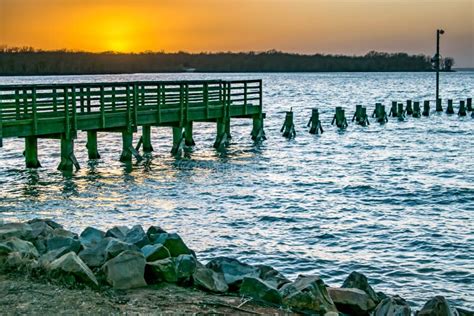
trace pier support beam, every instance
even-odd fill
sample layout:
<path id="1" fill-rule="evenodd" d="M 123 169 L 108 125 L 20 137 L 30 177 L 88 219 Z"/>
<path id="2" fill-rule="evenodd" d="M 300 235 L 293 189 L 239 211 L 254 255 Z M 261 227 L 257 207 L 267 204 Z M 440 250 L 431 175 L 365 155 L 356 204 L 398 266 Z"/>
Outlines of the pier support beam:
<path id="1" fill-rule="evenodd" d="M 185 145 L 188 146 L 195 146 L 195 143 L 193 137 L 193 122 L 191 121 L 189 122 L 187 122 L 185 126 Z"/>
<path id="2" fill-rule="evenodd" d="M 122 151 L 120 159 L 121 162 L 127 163 L 131 163 L 132 161 L 132 156 L 133 156 L 139 161 L 143 160 L 143 159 L 139 154 L 137 150 L 133 147 L 133 131 L 126 130 L 122 130 Z"/>
<path id="3" fill-rule="evenodd" d="M 454 114 L 453 100 L 452 99 L 448 99 L 448 105 L 446 110 L 446 114 Z"/>
<path id="4" fill-rule="evenodd" d="M 253 126 L 252 130 L 251 135 L 252 140 L 257 143 L 263 141 L 261 140 L 266 140 L 266 138 L 264 130 L 264 122 L 263 115 L 261 114 L 257 114 L 253 116 Z"/>
<path id="5" fill-rule="evenodd" d="M 174 155 L 178 155 L 181 151 L 184 144 L 183 132 L 183 128 L 181 127 L 174 127 L 172 128 L 173 138 L 173 145 L 171 150 L 171 154 Z"/>
<path id="6" fill-rule="evenodd" d="M 142 136 L 141 140 L 143 145 L 143 152 L 146 154 L 148 154 L 154 151 L 154 150 L 151 143 L 151 126 L 143 126 L 142 129 Z"/>
<path id="7" fill-rule="evenodd" d="M 224 118 L 219 118 L 221 119 L 217 119 L 217 123 L 216 128 L 217 126 L 216 135 L 216 139 L 214 143 L 213 147 L 219 150 L 223 149 L 224 147 L 228 145 L 228 136 L 226 133 L 226 119 Z"/>
<path id="8" fill-rule="evenodd" d="M 421 115 L 420 102 L 416 101 L 413 103 L 413 107 L 414 107 L 412 116 L 415 118 L 417 118 L 421 117 Z"/>
<path id="9" fill-rule="evenodd" d="M 230 121 L 230 117 L 226 117 L 225 120 L 225 131 L 228 139 L 231 139 L 232 138 L 231 133 Z"/>
<path id="10" fill-rule="evenodd" d="M 430 101 L 426 100 L 423 105 L 423 110 L 422 115 L 425 116 L 429 116 L 430 114 Z"/>
<path id="11" fill-rule="evenodd" d="M 465 101 L 460 101 L 460 105 L 458 113 L 459 116 L 466 116 L 467 114 L 466 110 Z"/>
<path id="12" fill-rule="evenodd" d="M 73 171 L 73 167 L 76 167 L 77 170 L 80 169 L 78 162 L 74 154 L 74 138 L 71 136 L 66 136 L 66 134 L 61 134 L 61 160 L 59 165 L 57 169 L 61 171 Z"/>
<path id="13" fill-rule="evenodd" d="M 97 142 L 97 131 L 87 131 L 87 142 L 86 146 L 88 150 L 88 155 L 89 159 L 93 160 L 96 159 L 100 159 L 100 154 L 98 153 Z"/>
<path id="14" fill-rule="evenodd" d="M 37 168 L 41 167 L 40 163 L 38 159 L 38 155 L 37 142 L 38 138 L 33 136 L 28 136 L 30 137 L 25 137 L 25 152 L 24 152 L 26 167 L 29 168 Z"/>
<path id="15" fill-rule="evenodd" d="M 442 104 L 442 99 L 438 98 L 436 101 L 436 112 L 441 112 L 443 111 Z"/>
<path id="16" fill-rule="evenodd" d="M 466 104 L 467 110 L 467 111 L 471 111 L 469 112 L 473 111 L 472 104 L 472 98 L 467 98 Z"/>

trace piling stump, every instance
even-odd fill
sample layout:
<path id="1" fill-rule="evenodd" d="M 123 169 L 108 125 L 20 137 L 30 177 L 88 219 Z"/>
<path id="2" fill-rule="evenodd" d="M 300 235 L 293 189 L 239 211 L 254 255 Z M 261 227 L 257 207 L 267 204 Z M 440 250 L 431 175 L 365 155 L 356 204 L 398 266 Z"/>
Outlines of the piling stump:
<path id="1" fill-rule="evenodd" d="M 452 99 L 448 99 L 448 105 L 446 110 L 446 114 L 454 114 L 453 101 Z"/>
<path id="2" fill-rule="evenodd" d="M 397 117 L 397 103 L 396 101 L 392 101 L 392 105 L 389 113 L 389 116 L 393 117 Z"/>
<path id="3" fill-rule="evenodd" d="M 340 128 L 344 128 L 348 127 L 348 125 L 347 120 L 345 116 L 345 112 L 343 108 L 341 107 L 336 107 L 336 111 L 332 121 L 331 125 L 335 125 L 333 124 L 336 123 L 336 126 Z"/>
<path id="4" fill-rule="evenodd" d="M 406 103 L 406 115 L 411 115 L 413 114 L 412 101 L 413 100 L 407 100 Z"/>
<path id="5" fill-rule="evenodd" d="M 468 111 L 473 111 L 472 104 L 472 98 L 467 98 L 466 104 L 467 110 Z"/>
<path id="6" fill-rule="evenodd" d="M 459 116 L 466 116 L 467 114 L 465 103 L 465 101 L 460 101 L 460 105 L 458 113 Z"/>
<path id="7" fill-rule="evenodd" d="M 264 140 L 266 140 L 266 138 L 263 126 L 264 122 L 262 114 L 257 114 L 253 116 L 253 126 L 252 130 L 251 135 L 252 140 L 256 143 L 258 143 Z"/>
<path id="8" fill-rule="evenodd" d="M 385 110 L 385 106 L 380 103 L 376 103 L 376 104 L 372 117 L 375 117 L 377 121 L 378 122 L 382 124 L 388 122 L 388 118 Z"/>
<path id="9" fill-rule="evenodd" d="M 280 131 L 280 132 L 284 133 L 282 135 L 287 138 L 290 139 L 295 137 L 296 135 L 293 119 L 293 114 L 292 110 L 286 112 L 285 120 L 283 125 Z"/>
<path id="10" fill-rule="evenodd" d="M 397 117 L 399 121 L 404 121 L 405 119 L 405 112 L 403 103 L 399 103 L 397 109 Z"/>
<path id="11" fill-rule="evenodd" d="M 420 102 L 416 101 L 413 104 L 413 112 L 412 116 L 415 118 L 417 118 L 421 117 L 421 113 Z"/>
<path id="12" fill-rule="evenodd" d="M 442 104 L 442 99 L 438 98 L 436 101 L 436 112 L 441 112 L 443 111 Z"/>
<path id="13" fill-rule="evenodd" d="M 322 134 L 324 132 L 322 127 L 321 122 L 319 119 L 319 111 L 317 108 L 313 108 L 312 111 L 312 115 L 307 125 L 307 127 L 310 127 L 309 133 L 312 134 L 317 134 L 321 133 Z"/>
<path id="14" fill-rule="evenodd" d="M 428 101 L 424 101 L 423 107 L 423 111 L 422 115 L 425 116 L 429 116 L 430 112 L 430 102 Z"/>

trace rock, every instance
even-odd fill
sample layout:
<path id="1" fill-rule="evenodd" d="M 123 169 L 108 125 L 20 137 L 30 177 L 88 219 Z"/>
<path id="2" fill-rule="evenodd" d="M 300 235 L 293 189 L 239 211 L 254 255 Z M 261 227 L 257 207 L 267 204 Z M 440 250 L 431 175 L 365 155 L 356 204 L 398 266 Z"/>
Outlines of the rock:
<path id="1" fill-rule="evenodd" d="M 458 315 L 456 310 L 452 308 L 445 298 L 446 297 L 440 296 L 435 296 L 426 303 L 421 310 L 416 313 L 417 316 L 456 316 Z"/>
<path id="2" fill-rule="evenodd" d="M 21 223 L 7 223 L 0 226 L 0 240 L 4 240 L 9 238 L 14 237 L 24 240 L 31 240 L 33 239 L 32 234 L 32 229 L 30 225 L 29 224 Z"/>
<path id="3" fill-rule="evenodd" d="M 228 291 L 228 286 L 226 282 L 222 273 L 218 273 L 198 263 L 195 273 L 193 275 L 194 284 L 199 287 L 205 290 L 218 293 L 224 293 Z"/>
<path id="4" fill-rule="evenodd" d="M 115 239 L 111 239 L 105 249 L 105 252 L 107 260 L 111 259 L 117 256 L 121 253 L 125 251 L 140 251 L 140 250 L 137 246 Z"/>
<path id="5" fill-rule="evenodd" d="M 79 238 L 78 234 L 72 232 L 61 228 L 55 228 L 57 229 L 53 229 L 53 235 L 57 237 L 65 237 L 73 239 L 77 239 Z"/>
<path id="6" fill-rule="evenodd" d="M 147 231 L 147 235 L 150 241 L 150 242 L 155 243 L 155 241 L 159 235 L 168 233 L 160 227 L 158 226 L 150 226 Z"/>
<path id="7" fill-rule="evenodd" d="M 50 227 L 46 222 L 42 221 L 38 221 L 31 223 L 30 226 L 32 229 L 32 238 L 34 239 L 38 239 L 36 238 L 41 237 L 45 238 L 51 236 L 53 233 L 53 228 Z"/>
<path id="8" fill-rule="evenodd" d="M 103 270 L 106 276 L 107 282 L 116 289 L 127 289 L 147 286 L 144 277 L 146 261 L 142 253 L 137 251 L 132 251 L 126 250 L 114 258 L 106 262 L 103 267 Z"/>
<path id="9" fill-rule="evenodd" d="M 70 284 L 74 282 L 78 282 L 87 284 L 91 286 L 97 287 L 98 285 L 97 280 L 92 272 L 82 260 L 73 252 L 70 252 L 53 261 L 50 265 L 50 270 L 53 277 L 61 277 L 65 281 Z"/>
<path id="10" fill-rule="evenodd" d="M 47 224 L 50 228 L 55 229 L 63 229 L 63 226 L 54 221 L 50 219 L 44 219 L 36 218 L 27 222 L 28 224 L 43 223 Z"/>
<path id="11" fill-rule="evenodd" d="M 369 297 L 367 293 L 359 289 L 353 288 L 333 288 L 329 287 L 327 290 L 329 295 L 339 311 L 351 315 L 369 315 L 369 311 L 373 309 L 376 305 Z"/>
<path id="12" fill-rule="evenodd" d="M 39 260 L 42 266 L 46 266 L 55 260 L 70 252 L 70 251 L 69 247 L 63 247 L 61 248 L 55 249 L 48 252 L 42 255 Z"/>
<path id="13" fill-rule="evenodd" d="M 9 256 L 7 255 L 13 251 L 9 246 L 8 246 L 4 243 L 0 243 L 0 257 L 4 257 Z"/>
<path id="14" fill-rule="evenodd" d="M 216 272 L 223 274 L 225 281 L 231 290 L 238 290 L 240 284 L 245 277 L 249 277 L 258 278 L 260 274 L 259 269 L 255 267 L 241 262 L 235 259 L 227 258 L 223 257 L 219 257 L 212 260 L 205 266 Z"/>
<path id="15" fill-rule="evenodd" d="M 190 255 L 179 255 L 175 260 L 177 275 L 178 282 L 186 282 L 190 280 L 192 276 L 195 272 L 196 271 L 197 261 L 194 256 Z"/>
<path id="16" fill-rule="evenodd" d="M 377 306 L 373 313 L 374 316 L 411 316 L 411 309 L 407 302 L 402 298 L 398 296 L 392 296 L 394 297 L 389 297 L 382 300 Z"/>
<path id="17" fill-rule="evenodd" d="M 460 316 L 474 316 L 474 311 L 471 311 L 460 308 L 456 308 L 456 310 L 459 315 Z"/>
<path id="18" fill-rule="evenodd" d="M 150 262 L 168 258 L 168 257 L 172 257 L 168 249 L 161 244 L 155 244 L 153 245 L 148 245 L 144 246 L 141 250 L 145 257 L 147 262 Z"/>
<path id="19" fill-rule="evenodd" d="M 178 281 L 178 274 L 176 268 L 176 264 L 174 258 L 170 258 L 159 260 L 152 262 L 147 262 L 145 269 L 145 278 L 149 284 L 155 284 L 160 282 L 177 283 Z"/>
<path id="20" fill-rule="evenodd" d="M 94 246 L 104 239 L 106 233 L 102 231 L 92 227 L 87 227 L 80 235 L 80 240 L 81 244 L 85 247 L 90 247 Z"/>
<path id="21" fill-rule="evenodd" d="M 288 279 L 282 274 L 281 273 L 270 266 L 264 265 L 258 265 L 257 267 L 259 271 L 259 278 L 264 281 L 265 281 L 265 283 L 277 289 L 281 288 L 284 284 L 290 283 L 292 282 Z"/>
<path id="22" fill-rule="evenodd" d="M 281 304 L 282 298 L 280 294 L 277 289 L 269 285 L 262 280 L 258 278 L 248 277 L 244 277 L 239 291 L 241 295 L 252 298 L 258 301 L 262 301 L 271 303 L 276 304 Z"/>
<path id="23" fill-rule="evenodd" d="M 81 250 L 82 246 L 80 241 L 77 239 L 72 238 L 68 236 L 55 236 L 46 240 L 46 246 L 49 252 L 50 251 L 57 249 L 66 247 L 71 251 L 77 253 Z"/>
<path id="24" fill-rule="evenodd" d="M 334 304 L 328 293 L 324 282 L 317 276 L 306 276 L 300 275 L 294 282 L 286 284 L 279 290 L 283 298 L 283 304 L 300 311 L 315 313 L 325 314 L 329 312 L 337 312 L 336 306 Z"/>
<path id="25" fill-rule="evenodd" d="M 354 271 L 346 278 L 341 287 L 344 288 L 355 288 L 364 291 L 375 304 L 379 303 L 381 299 L 370 285 L 366 276 L 358 272 Z"/>
<path id="26" fill-rule="evenodd" d="M 101 267 L 105 263 L 107 259 L 106 249 L 108 245 L 112 238 L 107 237 L 103 239 L 97 244 L 91 247 L 88 247 L 82 250 L 79 254 L 79 256 L 84 263 L 91 268 Z"/>
<path id="27" fill-rule="evenodd" d="M 179 235 L 174 233 L 169 233 L 164 234 L 161 234 L 157 241 L 164 241 L 159 243 L 161 243 L 168 249 L 172 257 L 177 257 L 182 254 L 190 254 L 192 255 L 193 253 L 186 245 Z"/>
<path id="28" fill-rule="evenodd" d="M 112 237 L 120 240 L 124 240 L 129 228 L 125 226 L 116 226 L 111 229 L 110 229 L 106 232 L 105 237 Z"/>
<path id="29" fill-rule="evenodd" d="M 14 237 L 12 237 L 4 243 L 4 244 L 12 250 L 12 252 L 17 252 L 22 256 L 28 258 L 38 258 L 39 254 L 37 250 L 33 244 L 31 242 L 22 240 L 18 238 Z"/>
<path id="30" fill-rule="evenodd" d="M 128 243 L 133 244 L 140 248 L 144 247 L 145 245 L 149 244 L 149 240 L 147 235 L 143 229 L 140 225 L 135 225 L 127 232 L 124 241 Z"/>

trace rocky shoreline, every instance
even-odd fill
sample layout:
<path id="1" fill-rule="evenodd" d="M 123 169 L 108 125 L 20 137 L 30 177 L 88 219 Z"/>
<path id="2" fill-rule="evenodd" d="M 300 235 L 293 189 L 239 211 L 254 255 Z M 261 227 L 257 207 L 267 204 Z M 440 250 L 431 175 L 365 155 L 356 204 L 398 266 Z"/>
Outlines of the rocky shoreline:
<path id="1" fill-rule="evenodd" d="M 178 234 L 167 232 L 158 226 L 151 226 L 146 231 L 139 225 L 131 227 L 117 226 L 104 232 L 92 227 L 87 227 L 80 235 L 64 229 L 60 224 L 48 219 L 36 219 L 23 223 L 10 223 L 0 224 L 0 258 L 1 274 L 8 275 L 19 272 L 32 277 L 37 276 L 60 283 L 66 287 L 83 286 L 99 293 L 106 291 L 119 291 L 140 288 L 152 288 L 159 285 L 172 284 L 176 288 L 190 288 L 217 295 L 238 297 L 244 299 L 244 303 L 251 301 L 275 309 L 263 311 L 273 314 L 277 312 L 328 315 L 413 315 L 474 315 L 474 313 L 450 305 L 443 296 L 435 296 L 426 303 L 421 310 L 414 312 L 404 299 L 398 296 L 389 296 L 374 290 L 364 275 L 354 271 L 346 279 L 340 288 L 329 287 L 317 275 L 301 275 L 292 281 L 270 266 L 262 265 L 250 265 L 231 258 L 214 258 L 205 265 L 199 262 L 195 252 L 189 248 Z M 250 312 L 238 306 L 231 306 L 231 313 L 243 313 Z"/>

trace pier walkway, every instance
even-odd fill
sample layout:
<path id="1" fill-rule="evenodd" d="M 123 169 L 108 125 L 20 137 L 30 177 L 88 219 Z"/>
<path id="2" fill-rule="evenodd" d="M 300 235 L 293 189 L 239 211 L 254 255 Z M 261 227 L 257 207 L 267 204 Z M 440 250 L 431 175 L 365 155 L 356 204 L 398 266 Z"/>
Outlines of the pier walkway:
<path id="1" fill-rule="evenodd" d="M 61 161 L 58 170 L 71 170 L 78 164 L 74 154 L 74 141 L 79 131 L 87 131 L 87 148 L 90 160 L 100 158 L 97 146 L 97 132 L 122 132 L 123 145 L 120 159 L 124 162 L 131 162 L 133 156 L 140 158 L 138 151 L 142 146 L 145 153 L 153 151 L 150 128 L 154 126 L 167 126 L 173 129 L 173 155 L 184 145 L 193 146 L 193 122 L 213 122 L 217 124 L 215 148 L 224 147 L 230 137 L 230 118 L 246 118 L 253 119 L 252 139 L 257 140 L 264 138 L 263 125 L 264 114 L 262 110 L 262 80 L 227 81 L 217 80 L 208 81 L 166 81 L 60 84 L 36 85 L 0 85 L 0 148 L 4 138 L 20 137 L 25 139 L 25 156 L 26 166 L 32 168 L 39 167 L 37 144 L 39 138 L 61 139 Z M 139 127 L 143 127 L 142 134 L 137 146 L 133 146 L 133 135 Z"/>

